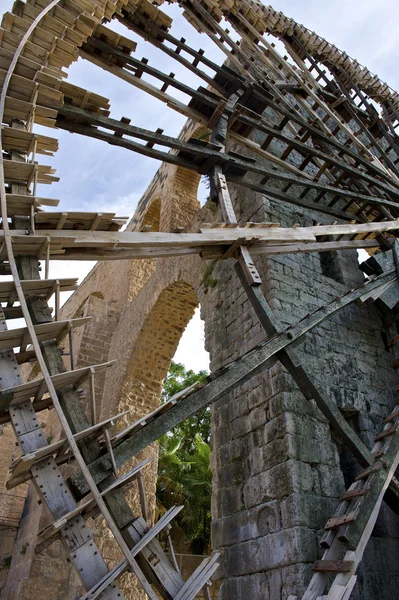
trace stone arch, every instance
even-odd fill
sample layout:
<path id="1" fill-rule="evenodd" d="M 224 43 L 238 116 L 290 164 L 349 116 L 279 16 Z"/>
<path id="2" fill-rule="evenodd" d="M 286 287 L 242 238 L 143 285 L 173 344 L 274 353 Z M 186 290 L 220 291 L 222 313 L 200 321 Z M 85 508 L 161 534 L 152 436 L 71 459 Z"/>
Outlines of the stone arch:
<path id="1" fill-rule="evenodd" d="M 125 424 L 123 418 L 120 424 L 120 428 L 132 423 L 143 415 L 149 413 L 159 406 L 163 381 L 167 374 L 170 363 L 174 355 L 181 337 L 196 308 L 199 303 L 197 295 L 193 287 L 185 281 L 180 280 L 172 283 L 162 290 L 152 308 L 146 317 L 137 337 L 126 367 L 121 389 L 118 412 L 129 410 Z M 151 469 L 153 475 L 146 477 L 146 488 L 149 506 L 149 515 L 153 514 L 155 507 L 155 496 L 157 461 L 157 445 L 153 443 L 152 447 L 146 448 L 137 458 L 141 460 L 145 457 L 153 457 Z M 133 495 L 131 499 L 133 503 L 138 500 Z"/>
<path id="2" fill-rule="evenodd" d="M 136 341 L 128 362 L 121 394 L 120 407 L 123 411 L 129 408 L 134 417 L 135 411 L 139 415 L 154 409 L 158 405 L 163 381 L 167 373 L 169 366 L 185 328 L 199 303 L 197 294 L 192 286 L 185 281 L 180 280 L 172 283 L 162 291 L 145 320 Z M 133 419 L 131 413 L 129 420 Z"/>
<path id="3" fill-rule="evenodd" d="M 141 224 L 139 228 L 141 232 L 147 230 L 154 231 L 160 231 L 161 206 L 161 198 L 157 195 L 151 202 L 145 214 Z"/>

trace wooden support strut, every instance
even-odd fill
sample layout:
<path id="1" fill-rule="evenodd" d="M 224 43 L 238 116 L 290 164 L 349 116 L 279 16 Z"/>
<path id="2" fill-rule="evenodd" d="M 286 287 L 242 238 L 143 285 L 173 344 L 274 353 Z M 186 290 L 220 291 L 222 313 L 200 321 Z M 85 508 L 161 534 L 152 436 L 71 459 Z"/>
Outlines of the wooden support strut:
<path id="1" fill-rule="evenodd" d="M 142 258 L 191 254 L 199 254 L 206 258 L 228 258 L 224 255 L 227 247 L 241 238 L 244 245 L 250 243 L 254 254 L 269 254 L 324 251 L 334 249 L 380 247 L 380 240 L 363 239 L 374 233 L 393 232 L 399 231 L 399 220 L 349 225 L 338 225 L 282 228 L 260 224 L 249 224 L 245 227 L 238 227 L 227 228 L 204 226 L 199 233 L 129 232 L 108 232 L 43 230 L 39 236 L 30 235 L 28 242 L 21 229 L 11 230 L 14 255 L 19 256 L 26 255 L 27 250 L 39 247 L 47 240 L 51 240 L 52 247 L 57 246 L 57 253 L 53 258 L 58 260 L 75 259 L 99 260 Z M 362 239 L 329 241 L 329 236 L 357 236 L 363 233 Z M 0 231 L 0 242 L 5 238 Z M 320 242 L 319 238 L 326 240 Z"/>
<path id="2" fill-rule="evenodd" d="M 111 144 L 121 146 L 142 154 L 203 173 L 208 170 L 204 167 L 211 160 L 221 165 L 228 172 L 227 177 L 233 177 L 246 187 L 261 186 L 264 191 L 283 201 L 284 195 L 279 190 L 270 186 L 262 185 L 257 181 L 234 175 L 234 169 L 261 175 L 280 181 L 285 181 L 292 184 L 327 192 L 378 205 L 398 207 L 397 203 L 385 197 L 364 194 L 350 190 L 345 187 L 339 188 L 307 178 L 294 176 L 280 170 L 276 171 L 243 157 L 231 156 L 213 143 L 200 146 L 192 141 L 187 141 L 156 133 L 74 107 L 64 106 L 59 111 L 58 126 L 64 129 L 106 141 Z M 368 182 L 380 186 L 383 191 L 397 196 L 399 192 L 381 181 L 353 168 L 349 164 L 329 156 L 331 163 Z M 182 156 L 156 149 L 133 141 L 123 135 L 181 150 Z M 312 153 L 316 156 L 320 154 L 318 150 L 290 139 L 290 143 L 295 143 L 299 151 L 303 150 L 307 154 Z M 266 131 L 266 124 L 260 124 L 258 120 L 250 121 L 255 128 Z M 320 203 L 314 203 L 322 211 L 329 211 L 334 215 L 334 210 Z M 270 133 L 284 140 L 286 136 L 270 128 Z M 106 132 L 103 128 L 120 133 L 118 137 Z M 301 198 L 297 194 L 292 202 L 301 203 Z M 91 125 L 102 126 L 101 131 Z M 242 116 L 248 123 L 250 117 Z M 199 157 L 203 162 L 198 163 Z M 252 148 L 256 151 L 256 145 Z"/>

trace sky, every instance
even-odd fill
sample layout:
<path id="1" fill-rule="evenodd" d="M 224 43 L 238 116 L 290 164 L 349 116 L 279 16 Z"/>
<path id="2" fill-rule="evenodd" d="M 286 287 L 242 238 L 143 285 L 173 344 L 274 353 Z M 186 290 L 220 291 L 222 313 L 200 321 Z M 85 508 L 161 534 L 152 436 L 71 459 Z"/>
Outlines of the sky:
<path id="1" fill-rule="evenodd" d="M 39 186 L 38 195 L 61 199 L 57 210 L 115 212 L 119 216 L 132 216 L 139 200 L 159 166 L 159 162 L 133 153 L 128 150 L 110 146 L 98 140 L 86 138 L 60 130 L 56 133 L 61 146 L 54 158 L 42 160 L 56 168 L 61 181 L 51 186 Z M 397 26 L 399 19 L 399 2 L 394 0 L 276 0 L 272 5 L 336 45 L 368 68 L 395 89 L 399 89 L 399 72 L 397 68 L 399 41 Z M 163 128 L 166 135 L 176 136 L 186 120 L 159 101 L 83 59 L 79 59 L 68 71 L 68 81 L 109 98 L 111 105 L 111 116 L 118 119 L 124 116 L 131 119 L 132 124 L 151 129 Z M 117 22 L 112 22 L 109 27 L 138 42 L 135 58 L 149 58 L 149 64 L 168 73 L 173 71 L 177 78 L 194 87 L 203 84 L 196 76 Z M 197 311 L 182 337 L 175 359 L 195 370 L 207 369 L 209 360 L 204 348 L 203 324 Z M 172 34 L 177 38 L 184 37 L 191 46 L 204 49 L 207 55 L 216 62 L 222 62 L 222 53 L 205 34 L 198 34 L 182 16 L 177 3 L 160 7 L 173 18 Z M 81 280 L 92 269 L 93 263 L 52 261 L 50 277 L 79 276 Z M 0 0 L 0 14 L 10 9 L 12 0 Z M 202 204 L 205 198 L 205 189 L 200 187 L 198 197 Z M 184 101 L 185 95 L 173 92 L 176 97 Z M 46 134 L 51 135 L 48 129 L 36 128 Z"/>

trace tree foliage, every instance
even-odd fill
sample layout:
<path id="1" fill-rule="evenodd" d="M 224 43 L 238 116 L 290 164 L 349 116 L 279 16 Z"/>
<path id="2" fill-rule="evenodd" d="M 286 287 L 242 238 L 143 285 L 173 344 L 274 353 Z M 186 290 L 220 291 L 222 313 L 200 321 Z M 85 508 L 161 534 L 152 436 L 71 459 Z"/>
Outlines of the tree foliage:
<path id="1" fill-rule="evenodd" d="M 174 428 L 172 431 L 174 437 L 181 439 L 181 448 L 195 454 L 196 450 L 194 440 L 196 434 L 200 435 L 204 442 L 209 444 L 210 438 L 210 408 L 204 408 L 195 415 Z M 192 370 L 186 370 L 183 364 L 172 361 L 168 374 L 164 382 L 164 387 L 162 393 L 162 401 L 166 402 L 170 397 L 197 382 L 202 383 L 208 375 L 207 371 L 202 370 L 196 373 Z M 163 436 L 160 441 L 161 447 L 167 436 Z"/>
<path id="2" fill-rule="evenodd" d="M 199 554 L 205 554 L 209 552 L 211 515 L 210 508 L 212 481 L 210 466 L 210 414 L 209 409 L 204 409 L 159 439 L 160 450 L 157 489 L 157 497 L 158 507 L 161 513 L 174 505 L 184 505 L 184 509 L 180 513 L 176 519 L 179 530 L 183 531 L 192 553 Z M 162 397 L 165 402 L 173 395 L 196 382 L 202 382 L 207 376 L 206 371 L 195 372 L 191 370 L 186 371 L 182 364 L 172 362 L 168 375 L 165 380 Z"/>

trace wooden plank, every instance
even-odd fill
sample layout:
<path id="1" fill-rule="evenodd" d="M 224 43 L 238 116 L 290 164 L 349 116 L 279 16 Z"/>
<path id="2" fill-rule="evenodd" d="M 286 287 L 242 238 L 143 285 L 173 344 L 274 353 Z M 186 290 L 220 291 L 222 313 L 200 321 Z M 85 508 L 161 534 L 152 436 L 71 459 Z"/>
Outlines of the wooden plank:
<path id="1" fill-rule="evenodd" d="M 94 260 L 98 261 L 144 259 L 148 258 L 186 256 L 196 254 L 205 260 L 212 259 L 227 259 L 227 250 L 231 247 L 230 243 L 225 244 L 205 246 L 189 246 L 177 248 L 171 247 L 125 248 L 121 246 L 107 247 L 101 246 L 97 249 L 95 246 L 78 248 L 71 245 L 63 250 L 62 242 L 51 244 L 51 260 Z M 277 243 L 263 244 L 252 239 L 250 243 L 253 255 L 266 256 L 339 250 L 367 248 L 380 248 L 379 240 L 361 240 L 312 243 Z M 25 254 L 28 250 L 26 243 L 21 243 L 19 239 L 14 242 L 16 256 Z M 42 244 L 38 243 L 40 239 L 45 243 L 46 239 L 37 237 L 32 242 L 31 249 L 36 247 L 39 255 L 43 256 Z"/>
<path id="2" fill-rule="evenodd" d="M 362 488 L 357 488 L 346 492 L 340 497 L 340 501 L 347 501 L 365 495 L 369 492 L 369 488 L 365 486 Z"/>
<path id="3" fill-rule="evenodd" d="M 396 433 L 398 429 L 398 424 L 391 427 L 389 427 L 385 429 L 376 436 L 375 439 L 376 442 L 384 439 L 387 437 L 392 435 Z"/>
<path id="4" fill-rule="evenodd" d="M 53 156 L 58 148 L 58 140 L 51 137 L 37 134 L 24 130 L 17 129 L 10 127 L 2 127 L 1 130 L 3 148 L 9 152 L 14 150 L 26 154 L 31 153 L 34 148 L 36 153 L 43 154 L 47 156 Z"/>
<path id="5" fill-rule="evenodd" d="M 78 278 L 67 278 L 58 280 L 53 279 L 47 280 L 27 280 L 21 282 L 25 297 L 36 296 L 45 296 L 47 300 L 51 297 L 56 282 L 59 281 L 60 292 L 74 291 L 77 287 Z M 4 282 L 0 282 L 0 302 L 10 302 L 10 296 L 15 297 L 15 284 L 11 281 L 6 281 Z"/>
<path id="6" fill-rule="evenodd" d="M 22 408 L 29 408 L 30 404 L 35 413 L 45 410 L 50 408 L 52 403 L 51 398 L 46 397 L 40 400 L 34 401 L 31 405 L 30 401 Z M 10 413 L 7 409 L 4 413 L 3 410 L 0 414 L 0 424 L 4 424 L 10 422 Z"/>
<path id="7" fill-rule="evenodd" d="M 397 230 L 399 227 L 399 219 L 388 222 L 373 222 L 350 224 L 317 225 L 310 227 L 295 227 L 295 231 L 302 231 L 305 233 L 312 233 L 317 239 L 317 237 L 333 235 L 358 235 L 362 233 L 371 233 L 375 232 Z M 269 227 L 271 225 L 267 223 L 264 224 L 256 223 L 251 225 L 251 232 L 256 231 L 260 228 Z M 206 225 L 202 225 L 200 231 L 204 233 L 208 233 L 211 231 Z M 223 224 L 216 224 L 216 228 L 223 227 Z M 273 228 L 277 225 L 277 224 L 272 223 Z"/>
<path id="8" fill-rule="evenodd" d="M 353 561 L 337 560 L 320 560 L 315 562 L 312 568 L 314 572 L 343 573 L 350 572 L 353 565 Z"/>
<path id="9" fill-rule="evenodd" d="M 9 388 L 0 390 L 0 411 L 4 411 L 8 410 L 10 403 L 17 404 L 27 401 L 33 397 L 37 403 L 46 391 L 45 385 L 43 388 L 44 379 L 40 379 Z M 70 385 L 79 385 L 91 375 L 92 369 L 95 373 L 105 371 L 112 366 L 117 361 L 112 361 L 90 367 L 75 369 L 75 370 L 57 374 L 51 377 L 54 386 L 57 390 Z"/>
<path id="10" fill-rule="evenodd" d="M 41 165 L 29 163 L 21 163 L 17 161 L 9 160 L 4 160 L 4 175 L 6 183 L 26 183 L 29 185 L 33 181 L 33 177 L 37 174 L 37 182 L 43 184 L 50 184 L 54 182 L 58 182 L 60 179 L 52 174 L 56 171 L 52 167 L 45 165 Z"/>
<path id="11" fill-rule="evenodd" d="M 53 241 L 61 240 L 65 246 L 76 245 L 83 247 L 118 244 L 124 247 L 136 247 L 140 248 L 157 246 L 162 247 L 201 246 L 212 245 L 220 243 L 225 244 L 231 243 L 242 237 L 248 241 L 254 238 L 264 241 L 293 242 L 316 242 L 315 228 L 285 228 L 281 227 L 261 228 L 255 228 L 236 227 L 233 229 L 211 230 L 200 233 L 180 233 L 176 234 L 161 232 L 125 232 L 70 231 L 40 230 L 40 237 L 49 237 Z M 399 228 L 396 220 L 393 224 L 389 222 L 380 224 L 379 232 Z M 11 233 L 16 242 L 21 237 L 27 241 L 24 232 L 12 229 Z M 29 236 L 30 240 L 34 240 L 35 236 Z"/>
<path id="12" fill-rule="evenodd" d="M 207 246 L 229 245 L 240 239 L 246 244 L 251 243 L 255 246 L 309 242 L 315 244 L 317 237 L 324 235 L 356 235 L 362 232 L 378 231 L 382 232 L 395 230 L 399 227 L 397 220 L 392 222 L 368 223 L 359 226 L 345 225 L 330 226 L 324 227 L 294 228 L 273 227 L 269 228 L 257 227 L 240 227 L 205 230 L 200 234 L 186 233 L 177 234 L 158 232 L 114 232 L 41 230 L 39 235 L 29 236 L 29 243 L 38 245 L 49 239 L 52 247 L 56 246 L 65 249 L 94 249 L 98 251 L 113 249 L 137 249 L 140 253 L 144 248 L 176 249 L 189 248 L 191 252 L 194 247 L 203 249 Z M 27 238 L 22 231 L 17 229 L 12 231 L 14 252 L 26 252 Z M 363 245 L 368 246 L 370 241 L 365 240 Z M 0 242 L 3 237 L 0 232 Z"/>
<path id="13" fill-rule="evenodd" d="M 32 204 L 35 210 L 40 210 L 42 206 L 57 206 L 60 200 L 45 198 L 41 198 L 33 196 L 24 196 L 20 194 L 6 194 L 7 208 L 7 213 L 9 217 L 13 217 L 17 215 L 22 216 L 31 216 Z"/>
<path id="14" fill-rule="evenodd" d="M 360 473 L 356 476 L 355 481 L 359 481 L 368 477 L 372 474 L 378 471 L 383 467 L 383 463 L 381 461 L 377 461 L 372 463 L 369 467 L 365 469 Z"/>
<path id="15" fill-rule="evenodd" d="M 324 529 L 327 531 L 338 528 L 342 525 L 354 522 L 357 517 L 357 511 L 353 511 L 342 516 L 334 517 L 328 520 L 326 525 Z M 361 495 L 360 493 L 356 495 Z M 356 497 L 355 495 L 351 497 Z"/>
<path id="16" fill-rule="evenodd" d="M 93 498 L 88 501 L 79 505 L 73 510 L 65 515 L 60 519 L 52 523 L 42 530 L 38 536 L 35 551 L 35 553 L 39 553 L 44 549 L 50 545 L 48 542 L 52 543 L 58 539 L 58 535 L 61 528 L 77 515 L 84 515 L 92 509 L 97 504 Z M 120 488 L 122 489 L 129 485 L 132 481 L 137 479 L 146 465 L 150 463 L 152 459 L 151 458 L 147 458 L 134 467 L 127 473 L 116 480 L 101 492 L 101 496 L 104 496 L 116 488 Z"/>
<path id="17" fill-rule="evenodd" d="M 57 116 L 57 111 L 51 108 L 45 107 L 38 105 L 33 105 L 32 103 L 23 101 L 16 98 L 6 97 L 5 108 L 4 113 L 3 122 L 7 124 L 11 124 L 15 118 L 25 121 L 29 121 L 30 118 L 33 117 L 34 122 L 40 125 L 51 127 L 55 127 L 55 120 Z"/>
<path id="18" fill-rule="evenodd" d="M 197 593 L 205 586 L 210 579 L 213 573 L 215 572 L 219 565 L 216 561 L 219 559 L 220 554 L 216 552 L 209 558 L 204 559 L 186 582 L 174 600 L 190 600 L 196 597 Z"/>
<path id="19" fill-rule="evenodd" d="M 65 437 L 57 441 L 47 445 L 34 452 L 22 455 L 11 467 L 11 476 L 14 477 L 31 469 L 34 464 L 49 456 L 53 456 L 59 452 L 63 452 L 69 449 L 68 441 Z M 115 422 L 127 414 L 130 411 L 124 411 L 124 412 L 107 419 L 75 434 L 73 436 L 76 442 L 80 441 L 96 433 L 102 435 L 104 427 L 113 427 Z"/>
<path id="20" fill-rule="evenodd" d="M 384 418 L 384 423 L 389 423 L 399 418 L 399 408 L 396 408 L 385 420 Z"/>
<path id="21" fill-rule="evenodd" d="M 54 228 L 63 230 L 65 229 L 78 230 L 92 230 L 92 224 L 96 219 L 97 223 L 93 229 L 100 231 L 116 231 L 126 224 L 128 217 L 119 217 L 115 218 L 115 213 L 72 212 L 61 213 L 57 212 L 39 212 L 35 218 L 35 224 L 37 229 L 50 229 Z M 57 226 L 61 217 L 63 218 L 63 223 L 61 227 Z"/>
<path id="22" fill-rule="evenodd" d="M 68 321 L 57 321 L 35 325 L 34 328 L 38 341 L 44 341 L 54 339 L 60 340 L 67 335 L 69 329 L 85 325 L 92 318 L 88 317 L 84 317 L 85 318 L 72 319 Z M 8 350 L 17 347 L 33 343 L 29 332 L 27 328 L 19 328 L 17 329 L 9 330 L 0 332 L 0 350 Z"/>
<path id="23" fill-rule="evenodd" d="M 132 557 L 136 556 L 160 531 L 165 528 L 168 524 L 180 511 L 184 506 L 170 508 L 160 519 L 141 539 L 133 548 L 131 552 Z M 128 562 L 125 558 L 117 564 L 103 580 L 99 582 L 96 586 L 86 594 L 82 596 L 80 600 L 94 600 L 110 585 L 128 569 Z M 157 599 L 154 593 L 150 597 L 156 600 Z"/>

